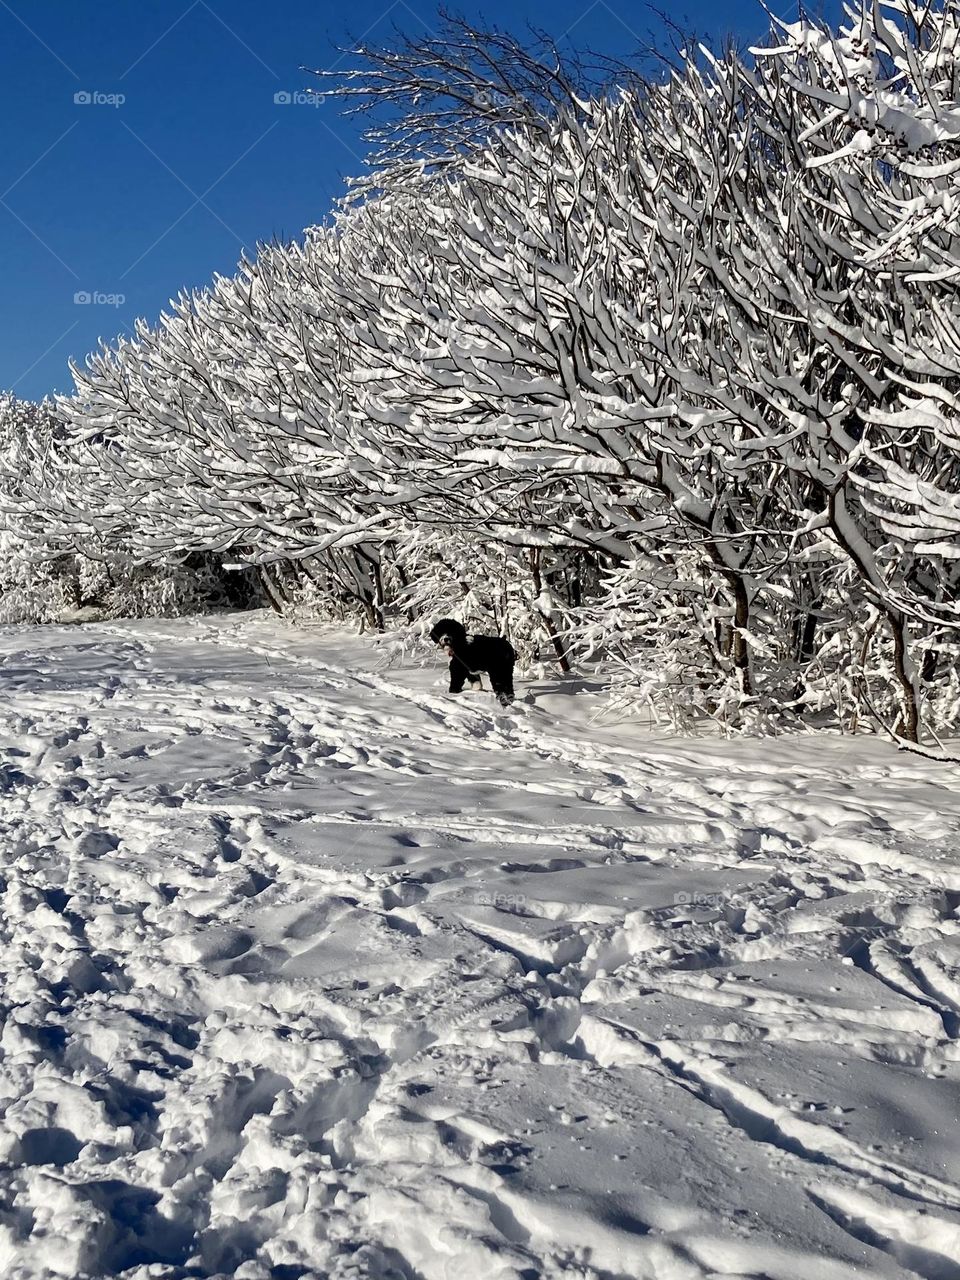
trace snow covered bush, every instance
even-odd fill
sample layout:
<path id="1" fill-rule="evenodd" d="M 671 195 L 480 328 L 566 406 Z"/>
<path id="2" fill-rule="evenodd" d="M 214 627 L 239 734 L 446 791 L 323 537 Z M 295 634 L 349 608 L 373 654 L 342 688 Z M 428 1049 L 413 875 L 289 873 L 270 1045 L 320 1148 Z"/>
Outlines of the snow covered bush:
<path id="1" fill-rule="evenodd" d="M 138 564 L 118 536 L 81 538 L 67 494 L 73 492 L 92 506 L 98 493 L 78 486 L 73 469 L 84 451 L 67 443 L 65 426 L 51 403 L 33 404 L 5 394 L 0 401 L 0 623 L 28 623 L 81 620 L 91 617 L 175 616 L 212 608 L 245 607 L 261 601 L 258 586 L 248 572 L 229 573 L 219 558 L 209 554 L 179 555 L 177 563 Z M 117 530 L 124 501 L 123 489 L 118 486 L 113 498 L 112 530 Z M 103 481 L 110 484 L 111 471 L 106 468 Z"/>

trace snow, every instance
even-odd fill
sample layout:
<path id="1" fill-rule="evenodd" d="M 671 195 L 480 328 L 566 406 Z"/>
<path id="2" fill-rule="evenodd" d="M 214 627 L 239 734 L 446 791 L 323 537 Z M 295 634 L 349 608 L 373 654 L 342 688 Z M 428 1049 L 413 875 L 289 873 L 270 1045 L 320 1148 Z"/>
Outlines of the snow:
<path id="1" fill-rule="evenodd" d="M 0 787 L 2 1036 L 0 1041 L 0 1264 L 9 1279 L 94 1276 L 470 1280 L 926 1277 L 960 1276 L 960 862 L 960 800 L 955 771 L 867 737 L 801 736 L 771 740 L 670 739 L 604 719 L 598 696 L 542 681 L 507 713 L 487 693 L 448 697 L 441 666 L 388 665 L 374 642 L 327 630 L 295 631 L 261 615 L 0 630 Z"/>

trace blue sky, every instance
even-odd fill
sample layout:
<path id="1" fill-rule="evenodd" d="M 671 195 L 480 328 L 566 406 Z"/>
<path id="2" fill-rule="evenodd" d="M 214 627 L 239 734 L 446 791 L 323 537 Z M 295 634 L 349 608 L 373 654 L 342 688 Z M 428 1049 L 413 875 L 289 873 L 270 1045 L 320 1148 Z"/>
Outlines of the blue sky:
<path id="1" fill-rule="evenodd" d="M 275 95 L 306 89 L 312 83 L 300 66 L 335 67 L 350 36 L 387 39 L 393 24 L 412 32 L 429 28 L 435 16 L 434 0 L 351 0 L 348 4 L 311 0 L 0 0 L 0 108 L 4 143 L 0 160 L 0 387 L 32 399 L 71 387 L 68 363 L 127 330 L 138 315 L 153 320 L 179 289 L 201 286 L 216 272 L 231 273 L 243 249 L 275 236 L 290 237 L 324 218 L 363 159 L 357 126 L 328 101 L 319 107 L 275 102 Z M 564 43 L 625 55 L 661 23 L 645 5 L 623 0 L 493 0 L 459 5 L 458 12 L 514 29 L 533 23 Z M 691 0 L 671 12 L 705 35 L 754 38 L 767 24 L 756 0 Z M 785 0 L 777 12 L 794 17 L 797 6 Z"/>

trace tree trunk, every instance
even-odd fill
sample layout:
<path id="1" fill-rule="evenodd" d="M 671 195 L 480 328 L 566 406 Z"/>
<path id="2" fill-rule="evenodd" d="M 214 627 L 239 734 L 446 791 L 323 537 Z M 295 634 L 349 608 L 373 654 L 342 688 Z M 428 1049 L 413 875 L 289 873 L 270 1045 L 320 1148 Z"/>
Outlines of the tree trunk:
<path id="1" fill-rule="evenodd" d="M 795 624 L 795 655 L 798 665 L 802 668 L 813 655 L 818 619 L 817 615 L 813 610 L 821 608 L 821 602 L 817 601 L 811 606 L 809 611 L 802 619 L 798 617 Z M 804 687 L 802 671 L 798 676 L 792 692 L 791 700 L 795 705 L 802 700 Z"/>
<path id="2" fill-rule="evenodd" d="M 399 581 L 402 592 L 405 592 L 409 586 L 409 580 L 407 574 L 398 560 L 394 559 L 393 563 L 393 567 Z M 404 608 L 408 621 L 412 624 L 417 623 L 417 615 L 416 608 L 409 604 Z"/>
<path id="3" fill-rule="evenodd" d="M 274 590 L 274 587 L 266 571 L 266 567 L 260 564 L 257 568 L 261 586 L 266 597 L 274 611 L 281 615 L 283 614 L 283 609 Z"/>
<path id="4" fill-rule="evenodd" d="M 927 648 L 924 652 L 919 675 L 920 681 L 927 684 L 932 683 L 936 675 L 938 658 L 936 650 Z"/>
<path id="5" fill-rule="evenodd" d="M 384 606 L 385 605 L 383 585 L 383 578 L 381 564 L 379 558 L 373 564 L 373 574 L 376 594 L 375 605 L 377 630 L 383 633 L 386 629 Z"/>
<path id="6" fill-rule="evenodd" d="M 895 669 L 901 691 L 902 705 L 901 717 L 902 721 L 902 736 L 912 743 L 919 743 L 919 711 L 916 687 L 912 676 L 907 644 L 907 620 L 904 615 L 891 613 L 887 616 L 893 633 Z"/>
<path id="7" fill-rule="evenodd" d="M 875 599 L 877 607 L 889 624 L 894 640 L 894 667 L 902 701 L 901 718 L 903 731 L 901 736 L 914 743 L 919 743 L 919 712 L 916 688 L 911 672 L 907 641 L 907 617 L 887 603 L 885 583 L 870 558 L 872 553 L 860 535 L 847 510 L 843 490 L 839 489 L 829 494 L 830 525 L 835 537 L 857 567 Z"/>
<path id="8" fill-rule="evenodd" d="M 728 574 L 728 579 L 732 585 L 735 607 L 734 624 L 731 649 L 733 665 L 739 676 L 742 694 L 752 697 L 753 687 L 749 647 L 744 634 L 749 622 L 750 601 L 745 582 L 739 575 Z"/>
<path id="9" fill-rule="evenodd" d="M 565 674 L 570 674 L 570 665 L 561 640 L 551 617 L 543 612 L 538 603 L 538 609 L 545 628 L 555 651 L 561 671 Z M 543 589 L 542 577 L 540 572 L 539 549 L 531 548 L 528 553 L 529 564 L 534 585 L 538 599 Z"/>

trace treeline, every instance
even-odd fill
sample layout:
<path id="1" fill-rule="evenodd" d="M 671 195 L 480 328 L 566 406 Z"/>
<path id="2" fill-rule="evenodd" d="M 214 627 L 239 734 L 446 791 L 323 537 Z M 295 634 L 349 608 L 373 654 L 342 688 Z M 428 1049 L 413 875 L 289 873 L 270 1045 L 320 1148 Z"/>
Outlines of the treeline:
<path id="1" fill-rule="evenodd" d="M 440 36 L 364 51 L 338 91 L 362 108 L 387 103 L 389 121 L 372 126 L 376 164 L 328 226 L 309 229 L 301 243 L 274 245 L 75 370 L 76 394 L 59 401 L 51 429 L 25 434 L 5 462 L 5 523 L 24 546 L 101 563 L 255 565 L 269 599 L 377 628 L 418 625 L 439 610 L 508 631 L 527 653 L 559 665 L 600 660 L 618 698 L 676 723 L 710 716 L 733 728 L 789 721 L 881 726 L 908 741 L 955 730 L 960 718 L 960 302 L 960 115 L 957 5 L 919 6 L 894 0 L 832 32 L 806 22 L 778 26 L 768 47 L 745 57 L 692 50 L 669 75 L 647 81 L 616 67 L 604 87 L 562 58 L 448 19 Z"/>

